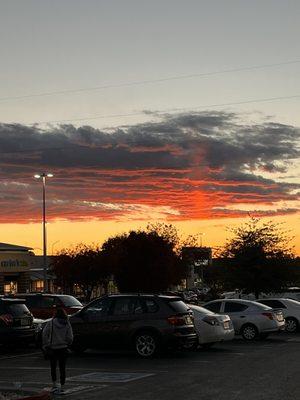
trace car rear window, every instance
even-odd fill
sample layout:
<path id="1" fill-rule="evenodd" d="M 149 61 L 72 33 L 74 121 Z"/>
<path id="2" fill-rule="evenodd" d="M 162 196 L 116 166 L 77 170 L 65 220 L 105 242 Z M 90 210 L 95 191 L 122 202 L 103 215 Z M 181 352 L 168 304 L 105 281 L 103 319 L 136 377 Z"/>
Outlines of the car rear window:
<path id="1" fill-rule="evenodd" d="M 168 304 L 175 312 L 179 313 L 183 313 L 190 312 L 191 310 L 188 305 L 185 304 L 182 300 L 176 299 L 165 299 L 165 300 Z"/>
<path id="2" fill-rule="evenodd" d="M 215 313 L 203 307 L 192 305 L 191 308 L 193 312 L 196 312 L 207 315 L 212 315 Z"/>
<path id="3" fill-rule="evenodd" d="M 79 302 L 75 297 L 67 295 L 63 295 L 65 296 L 59 296 L 59 298 L 63 303 L 65 307 L 69 307 L 80 306 L 82 307 L 82 303 Z"/>
<path id="4" fill-rule="evenodd" d="M 38 297 L 34 296 L 27 296 L 29 297 L 24 296 L 26 303 L 27 306 L 30 307 L 36 307 L 38 305 L 39 299 Z M 22 297 L 23 299 L 23 296 Z"/>
<path id="5" fill-rule="evenodd" d="M 5 307 L 7 311 L 7 313 L 11 314 L 12 316 L 19 317 L 29 313 L 29 311 L 25 304 L 21 303 L 18 303 L 14 304 L 10 304 Z"/>
<path id="6" fill-rule="evenodd" d="M 286 307 L 281 301 L 275 300 L 263 300 L 259 301 L 259 302 L 272 308 L 286 308 Z"/>

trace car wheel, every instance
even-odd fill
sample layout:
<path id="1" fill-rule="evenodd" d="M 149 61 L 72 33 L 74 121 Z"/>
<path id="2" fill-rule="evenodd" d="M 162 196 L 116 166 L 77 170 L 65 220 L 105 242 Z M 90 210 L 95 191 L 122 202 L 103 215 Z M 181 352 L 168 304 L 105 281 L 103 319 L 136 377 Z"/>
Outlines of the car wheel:
<path id="1" fill-rule="evenodd" d="M 201 344 L 201 347 L 204 349 L 210 349 L 215 343 L 216 342 L 213 342 L 209 343 L 205 343 Z"/>
<path id="2" fill-rule="evenodd" d="M 135 337 L 134 343 L 136 352 L 139 356 L 145 358 L 149 358 L 155 355 L 158 349 L 158 339 L 156 335 L 154 333 L 145 331 L 147 332 L 142 332 L 137 334 Z"/>
<path id="3" fill-rule="evenodd" d="M 295 318 L 289 317 L 285 319 L 286 323 L 285 330 L 290 333 L 295 333 L 298 329 L 298 322 Z"/>
<path id="4" fill-rule="evenodd" d="M 243 326 L 241 330 L 241 334 L 243 338 L 244 339 L 249 341 L 254 340 L 258 337 L 258 331 L 255 325 L 250 324 L 246 324 L 248 325 Z"/>

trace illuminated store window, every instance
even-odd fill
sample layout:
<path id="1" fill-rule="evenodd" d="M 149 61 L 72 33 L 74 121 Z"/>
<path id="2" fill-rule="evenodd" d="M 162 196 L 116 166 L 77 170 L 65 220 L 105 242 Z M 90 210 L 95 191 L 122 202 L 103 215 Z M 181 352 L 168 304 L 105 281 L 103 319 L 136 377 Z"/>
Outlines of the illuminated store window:
<path id="1" fill-rule="evenodd" d="M 36 280 L 38 281 L 33 281 L 31 285 L 32 291 L 35 292 L 42 292 L 44 287 L 44 283 L 43 280 Z"/>
<path id="2" fill-rule="evenodd" d="M 9 282 L 5 282 L 4 287 L 4 293 L 7 294 L 12 294 L 17 293 L 17 282 L 15 281 L 11 281 Z"/>

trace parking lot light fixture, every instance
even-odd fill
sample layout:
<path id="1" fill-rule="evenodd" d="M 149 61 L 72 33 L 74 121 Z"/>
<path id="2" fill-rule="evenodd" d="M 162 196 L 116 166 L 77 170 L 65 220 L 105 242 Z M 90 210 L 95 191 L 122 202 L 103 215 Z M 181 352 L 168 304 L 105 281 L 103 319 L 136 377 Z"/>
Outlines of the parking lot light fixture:
<path id="1" fill-rule="evenodd" d="M 43 278 L 44 284 L 43 291 L 46 292 L 48 291 L 47 278 L 47 248 L 46 227 L 46 178 L 50 178 L 53 177 L 53 173 L 43 173 L 39 174 L 36 174 L 33 176 L 37 179 L 42 179 L 43 196 Z"/>

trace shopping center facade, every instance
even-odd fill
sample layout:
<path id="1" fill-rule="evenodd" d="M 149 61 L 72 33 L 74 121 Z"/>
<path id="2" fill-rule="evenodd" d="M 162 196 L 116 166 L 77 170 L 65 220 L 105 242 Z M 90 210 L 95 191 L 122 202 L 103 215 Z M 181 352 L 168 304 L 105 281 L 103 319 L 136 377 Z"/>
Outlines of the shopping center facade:
<path id="1" fill-rule="evenodd" d="M 34 255 L 33 248 L 19 245 L 4 243 L 0 243 L 0 294 L 18 293 L 23 293 L 32 291 L 36 292 L 43 291 L 43 257 L 35 254 Z M 51 261 L 51 257 L 47 257 L 48 268 L 50 267 Z M 47 275 L 50 284 L 51 286 L 51 275 Z"/>

